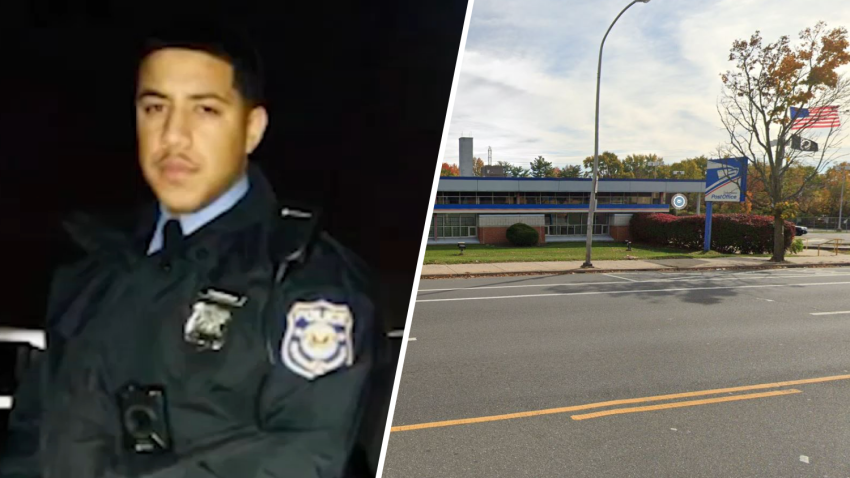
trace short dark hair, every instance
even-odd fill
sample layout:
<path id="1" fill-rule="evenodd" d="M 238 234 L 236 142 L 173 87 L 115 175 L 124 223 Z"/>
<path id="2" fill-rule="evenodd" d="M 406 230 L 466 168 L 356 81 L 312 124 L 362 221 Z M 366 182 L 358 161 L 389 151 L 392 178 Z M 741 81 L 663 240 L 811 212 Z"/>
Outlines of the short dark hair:
<path id="1" fill-rule="evenodd" d="M 177 20 L 161 26 L 149 34 L 143 43 L 137 62 L 137 73 L 144 59 L 156 51 L 168 48 L 180 48 L 204 52 L 228 62 L 234 69 L 234 86 L 251 108 L 265 103 L 262 60 L 251 40 L 245 32 L 234 26 L 226 26 L 220 22 L 208 21 Z"/>

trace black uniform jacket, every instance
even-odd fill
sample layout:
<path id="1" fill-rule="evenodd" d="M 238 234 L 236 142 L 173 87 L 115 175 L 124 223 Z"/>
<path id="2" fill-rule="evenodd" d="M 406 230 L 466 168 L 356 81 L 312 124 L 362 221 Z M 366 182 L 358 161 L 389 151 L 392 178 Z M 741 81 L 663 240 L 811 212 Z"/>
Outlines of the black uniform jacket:
<path id="1" fill-rule="evenodd" d="M 71 225 L 72 236 L 89 252 L 84 260 L 58 270 L 53 281 L 47 319 L 48 348 L 32 375 L 18 388 L 10 421 L 9 447 L 0 461 L 0 478 L 85 478 L 139 476 L 168 478 L 337 477 L 342 473 L 359 425 L 367 378 L 372 368 L 376 328 L 370 281 L 358 259 L 318 228 L 316 215 L 279 205 L 262 173 L 253 165 L 249 169 L 250 191 L 235 207 L 187 237 L 180 252 L 172 257 L 145 254 L 155 221 L 154 207 L 137 231 L 124 232 L 85 222 Z M 173 445 L 171 453 L 150 456 L 124 451 L 117 392 L 129 382 L 164 386 Z M 186 340 L 184 327 L 201 293 L 209 288 L 247 299 L 241 307 L 233 307 L 221 350 L 204 350 Z M 335 320 L 324 319 L 330 309 Z"/>

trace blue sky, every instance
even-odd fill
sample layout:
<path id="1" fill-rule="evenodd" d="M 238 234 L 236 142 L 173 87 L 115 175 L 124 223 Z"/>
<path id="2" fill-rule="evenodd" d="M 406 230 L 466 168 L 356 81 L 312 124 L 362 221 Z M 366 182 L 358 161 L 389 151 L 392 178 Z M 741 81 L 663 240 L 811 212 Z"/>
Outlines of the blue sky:
<path id="1" fill-rule="evenodd" d="M 457 164 L 459 136 L 474 137 L 474 155 L 487 161 L 487 146 L 493 147 L 493 160 L 525 165 L 540 154 L 557 165 L 578 164 L 593 152 L 594 97 L 599 44 L 608 26 L 629 0 L 475 0 L 443 161 Z M 622 157 L 632 153 L 656 153 L 668 163 L 701 154 L 710 155 L 727 138 L 715 107 L 721 92 L 720 74 L 733 66 L 727 59 L 732 42 L 760 30 L 767 43 L 787 34 L 794 41 L 799 31 L 824 19 L 829 27 L 850 27 L 850 9 L 843 0 L 814 0 L 806 3 L 790 0 L 651 0 L 649 4 L 636 3 L 620 18 L 606 41 L 603 58 L 600 123 L 600 151 L 611 150 Z M 850 121 L 845 114 L 841 122 Z"/>

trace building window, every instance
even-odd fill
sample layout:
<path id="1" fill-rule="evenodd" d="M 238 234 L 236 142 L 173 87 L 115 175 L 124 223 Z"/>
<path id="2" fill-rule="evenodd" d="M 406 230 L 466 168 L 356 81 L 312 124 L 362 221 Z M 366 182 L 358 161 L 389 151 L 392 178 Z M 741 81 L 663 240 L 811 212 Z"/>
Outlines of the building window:
<path id="1" fill-rule="evenodd" d="M 439 214 L 434 216 L 429 231 L 429 239 L 456 238 L 477 237 L 477 216 L 473 214 Z"/>
<path id="2" fill-rule="evenodd" d="M 545 218 L 546 236 L 582 236 L 587 234 L 587 213 L 571 213 L 567 214 L 546 214 Z M 610 214 L 595 214 L 594 229 L 593 235 L 605 235 L 609 234 L 609 228 Z"/>

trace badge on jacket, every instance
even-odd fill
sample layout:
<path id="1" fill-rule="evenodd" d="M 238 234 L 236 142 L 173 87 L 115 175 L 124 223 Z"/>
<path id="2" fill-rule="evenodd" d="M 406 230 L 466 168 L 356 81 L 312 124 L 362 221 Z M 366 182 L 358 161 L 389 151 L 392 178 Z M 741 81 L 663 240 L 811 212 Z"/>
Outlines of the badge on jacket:
<path id="1" fill-rule="evenodd" d="M 284 364 L 293 372 L 309 380 L 313 379 L 345 366 L 351 366 L 354 360 L 352 339 L 353 319 L 350 308 L 343 304 L 335 304 L 321 300 L 310 302 L 296 302 L 290 309 L 287 315 L 287 325 L 281 345 L 281 354 Z"/>
<path id="2" fill-rule="evenodd" d="M 248 299 L 228 293 L 211 289 L 207 289 L 199 295 L 199 300 L 193 305 L 192 313 L 184 325 L 184 340 L 188 343 L 195 345 L 201 350 L 220 350 L 225 345 L 226 329 L 232 318 L 231 310 L 243 306 Z"/>

